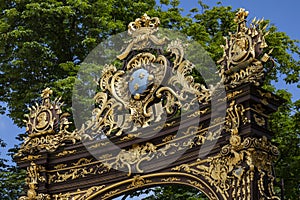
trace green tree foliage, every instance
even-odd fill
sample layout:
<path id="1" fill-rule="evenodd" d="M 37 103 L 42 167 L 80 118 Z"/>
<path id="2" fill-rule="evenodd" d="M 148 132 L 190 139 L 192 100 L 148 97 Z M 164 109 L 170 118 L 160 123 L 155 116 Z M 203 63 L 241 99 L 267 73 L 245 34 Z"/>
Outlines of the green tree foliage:
<path id="1" fill-rule="evenodd" d="M 25 176 L 26 172 L 15 166 L 10 165 L 6 159 L 0 158 L 0 199 L 5 200 L 14 200 L 18 198 L 24 186 L 25 180 Z M 0 138 L 0 148 L 2 148 L 6 146 L 6 144 Z"/>
<path id="2" fill-rule="evenodd" d="M 123 200 L 135 197 L 137 197 L 142 200 L 166 200 L 164 199 L 171 200 L 206 200 L 210 199 L 200 191 L 197 189 L 189 186 L 183 185 L 174 184 L 170 185 L 164 185 L 151 188 L 144 189 L 126 193 L 126 194 L 120 197 Z"/>
<path id="3" fill-rule="evenodd" d="M 4 200 L 13 200 L 18 199 L 18 198 L 23 191 L 25 184 L 26 171 L 22 170 L 19 168 L 15 166 L 7 166 L 3 168 L 0 168 L 0 198 Z"/>
<path id="4" fill-rule="evenodd" d="M 26 107 L 32 104 L 36 99 L 41 90 L 47 86 L 52 87 L 58 95 L 62 95 L 66 103 L 71 106 L 71 92 L 72 86 L 79 64 L 95 46 L 110 35 L 125 31 L 128 23 L 143 14 L 145 10 L 152 10 L 155 4 L 155 0 L 138 1 L 125 0 L 121 1 L 115 0 L 67 0 L 63 1 L 43 0 L 2 0 L 0 7 L 1 12 L 0 23 L 0 62 L 1 64 L 0 101 L 5 101 L 8 105 L 10 116 L 18 126 L 23 126 L 22 120 L 23 114 L 27 111 Z"/>
<path id="5" fill-rule="evenodd" d="M 71 105 L 71 94 L 73 85 L 79 65 L 92 49 L 109 36 L 126 30 L 127 24 L 146 12 L 150 16 L 156 16 L 160 18 L 162 27 L 180 31 L 201 44 L 210 54 L 215 62 L 224 54 L 219 46 L 225 42 L 223 38 L 236 31 L 236 25 L 233 21 L 235 13 L 231 7 L 218 6 L 211 8 L 199 1 L 199 5 L 191 10 L 187 16 L 183 16 L 179 0 L 161 0 L 158 5 L 155 0 L 36 0 L 2 0 L 0 4 L 0 101 L 7 102 L 9 115 L 18 126 L 23 126 L 23 114 L 27 112 L 26 108 L 35 102 L 42 89 L 49 86 L 53 89 L 56 95 L 62 96 L 69 109 Z M 278 144 L 281 155 L 276 166 L 276 173 L 279 180 L 283 179 L 285 183 L 285 194 L 287 199 L 295 199 L 299 194 L 299 147 L 299 124 L 300 116 L 299 111 L 300 105 L 299 101 L 292 102 L 289 94 L 280 90 L 278 94 L 288 100 L 272 118 L 271 127 L 275 133 L 274 141 Z M 271 90 L 270 84 L 272 80 L 277 80 L 279 75 L 284 75 L 286 83 L 299 83 L 300 76 L 299 45 L 283 32 L 279 32 L 275 26 L 271 24 L 267 28 L 270 33 L 266 38 L 268 45 L 267 52 L 273 49 L 272 55 L 275 61 L 275 66 L 266 66 L 268 71 L 265 83 L 265 87 Z M 169 186 L 155 190 L 155 196 L 173 194 L 184 195 L 180 189 Z M 13 169 L 2 165 L 0 160 L 2 166 L 1 176 L 8 180 L 14 180 L 18 173 L 14 173 Z M 14 191 L 12 182 L 0 186 L 8 191 Z M 194 195 L 195 191 L 186 189 L 186 193 Z M 2 172 L 8 172 L 4 176 Z M 1 113 L 4 108 L 0 108 Z"/>
<path id="6" fill-rule="evenodd" d="M 280 107 L 278 112 L 275 113 L 272 117 L 270 124 L 271 129 L 276 133 L 275 137 L 273 140 L 277 145 L 280 151 L 280 155 L 275 165 L 275 173 L 277 178 L 277 182 L 281 182 L 284 186 L 284 192 L 286 199 L 298 199 L 300 195 L 300 168 L 299 170 L 300 162 L 300 136 L 300 99 L 294 103 L 291 102 L 291 94 L 290 94 L 284 90 L 277 91 L 277 95 L 283 97 L 286 101 L 283 106 Z"/>
<path id="7" fill-rule="evenodd" d="M 144 200 L 163 200 L 167 199 L 172 200 L 208 200 L 208 198 L 202 193 L 197 189 L 188 186 L 180 185 L 168 185 L 166 186 L 158 187 L 153 189 L 154 194 L 150 195 L 150 196 L 143 199 Z"/>

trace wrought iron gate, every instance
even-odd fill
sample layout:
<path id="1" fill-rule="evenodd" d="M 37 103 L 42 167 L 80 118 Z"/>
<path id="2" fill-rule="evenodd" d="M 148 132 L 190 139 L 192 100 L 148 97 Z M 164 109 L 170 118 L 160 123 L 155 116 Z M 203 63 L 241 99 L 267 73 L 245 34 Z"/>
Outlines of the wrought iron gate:
<path id="1" fill-rule="evenodd" d="M 70 124 L 67 113 L 62 113 L 60 99 L 51 100 L 52 89 L 46 88 L 42 94 L 42 103 L 31 108 L 26 120 L 28 136 L 22 145 L 16 157 L 19 166 L 26 169 L 28 174 L 26 181 L 28 186 L 27 195 L 20 198 L 20 200 L 47 199 L 64 200 L 99 199 L 110 199 L 132 190 L 165 184 L 185 184 L 199 189 L 211 199 L 279 199 L 274 193 L 273 188 L 274 176 L 272 172 L 272 164 L 278 153 L 277 148 L 271 144 L 272 133 L 268 129 L 268 116 L 275 111 L 282 102 L 281 98 L 261 88 L 261 81 L 264 76 L 264 64 L 272 61 L 263 50 L 267 45 L 260 25 L 261 21 L 255 21 L 248 27 L 246 23 L 247 12 L 242 9 L 236 14 L 237 32 L 226 39 L 223 58 L 219 62 L 219 83 L 209 86 L 195 82 L 192 75 L 195 65 L 185 57 L 186 48 L 180 39 L 169 40 L 156 34 L 160 23 L 158 18 L 151 18 L 146 15 L 129 24 L 128 31 L 132 39 L 117 58 L 122 62 L 121 70 L 113 65 L 107 65 L 99 81 L 99 90 L 95 96 L 95 107 L 91 118 L 79 129 L 69 131 Z M 225 112 L 224 117 L 220 113 L 223 108 Z M 117 113 L 121 110 L 126 110 L 126 113 Z M 160 48 L 152 49 L 153 45 Z"/>

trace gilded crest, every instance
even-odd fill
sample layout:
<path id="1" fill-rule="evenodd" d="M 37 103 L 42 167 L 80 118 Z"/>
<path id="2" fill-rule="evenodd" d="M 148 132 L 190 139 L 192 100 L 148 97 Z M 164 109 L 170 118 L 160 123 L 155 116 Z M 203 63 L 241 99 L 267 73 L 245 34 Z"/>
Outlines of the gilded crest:
<path id="1" fill-rule="evenodd" d="M 265 62 L 272 61 L 269 57 L 270 52 L 264 54 L 264 49 L 268 46 L 265 40 L 265 36 L 269 33 L 264 31 L 267 26 L 261 27 L 264 21 L 254 19 L 248 28 L 246 24 L 246 19 L 248 15 L 248 12 L 241 8 L 236 14 L 235 21 L 238 25 L 236 34 L 231 34 L 229 40 L 225 38 L 226 42 L 226 46 L 222 46 L 224 50 L 224 56 L 217 62 L 221 65 L 219 73 L 227 87 L 228 88 L 233 88 L 243 83 L 250 82 L 254 83 L 255 85 L 259 85 L 264 76 L 264 71 L 263 66 Z"/>
<path id="2" fill-rule="evenodd" d="M 46 149 L 48 151 L 52 151 L 56 150 L 59 146 L 63 146 L 65 141 L 70 141 L 74 143 L 80 139 L 80 138 L 76 131 L 70 132 L 68 130 L 70 124 L 72 123 L 68 121 L 69 113 L 62 113 L 61 107 L 64 103 L 60 102 L 61 98 L 57 98 L 53 101 L 50 100 L 50 98 L 52 91 L 49 87 L 43 90 L 41 95 L 42 99 L 42 103 L 40 105 L 38 104 L 29 108 L 30 113 L 25 115 L 27 119 L 23 121 L 26 123 L 26 131 L 28 135 L 24 140 L 24 142 L 16 155 L 17 156 L 31 155 L 38 151 L 42 149 Z"/>
<path id="3" fill-rule="evenodd" d="M 185 52 L 187 45 L 177 38 L 171 41 L 167 38 L 154 33 L 158 32 L 159 19 L 150 17 L 145 14 L 134 22 L 129 24 L 128 34 L 132 37 L 123 51 L 117 58 L 123 62 L 122 69 L 117 69 L 117 66 L 107 64 L 102 72 L 99 84 L 100 91 L 95 96 L 96 107 L 93 111 L 93 115 L 92 120 L 88 121 L 80 131 L 84 134 L 83 138 L 94 138 L 94 136 L 104 134 L 108 136 L 114 135 L 119 136 L 125 131 L 134 131 L 140 128 L 144 128 L 167 119 L 175 115 L 180 113 L 182 109 L 188 110 L 192 106 L 197 105 L 201 102 L 209 101 L 213 88 L 209 88 L 199 83 L 195 83 L 194 79 L 191 75 L 195 66 L 194 64 L 185 58 Z"/>

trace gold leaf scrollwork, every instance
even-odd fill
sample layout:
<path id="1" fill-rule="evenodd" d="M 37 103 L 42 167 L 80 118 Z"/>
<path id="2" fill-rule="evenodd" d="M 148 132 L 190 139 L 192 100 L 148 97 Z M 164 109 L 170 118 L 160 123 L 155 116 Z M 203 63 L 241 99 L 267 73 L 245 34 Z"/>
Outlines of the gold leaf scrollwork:
<path id="1" fill-rule="evenodd" d="M 101 91 L 96 94 L 94 99 L 96 107 L 93 111 L 92 119 L 82 126 L 80 133 L 83 139 L 91 140 L 97 138 L 120 136 L 125 140 L 130 140 L 132 135 L 124 136 L 126 132 L 133 132 L 140 128 L 145 128 L 151 125 L 159 129 L 159 123 L 162 119 L 166 119 L 201 103 L 205 104 L 210 101 L 212 93 L 216 92 L 220 85 L 207 87 L 194 81 L 192 74 L 194 68 L 194 64 L 184 58 L 184 54 L 186 46 L 178 39 L 169 42 L 165 37 L 161 39 L 154 35 L 159 24 L 159 19 L 145 15 L 129 25 L 129 32 L 132 38 L 125 50 L 118 58 L 124 62 L 121 71 L 112 65 L 106 65 L 98 84 Z M 152 43 L 159 46 L 162 50 L 153 52 L 149 45 Z M 133 50 L 140 50 L 129 55 Z M 207 112 L 204 110 L 194 115 Z M 146 49 L 148 51 L 141 51 Z"/>
<path id="2" fill-rule="evenodd" d="M 140 18 L 136 19 L 135 22 L 131 22 L 128 27 L 128 34 L 132 36 L 132 40 L 131 40 L 126 48 L 123 53 L 116 57 L 119 58 L 117 59 L 123 60 L 127 57 L 132 50 L 140 50 L 145 49 L 151 47 L 152 44 L 161 46 L 162 45 L 169 39 L 165 38 L 160 39 L 155 36 L 154 33 L 158 31 L 158 27 L 160 23 L 160 22 L 159 18 L 155 17 L 150 17 L 146 14 L 145 14 Z"/>
<path id="3" fill-rule="evenodd" d="M 48 182 L 49 184 L 54 183 L 59 183 L 64 182 L 68 180 L 73 180 L 75 179 L 84 177 L 91 174 L 102 174 L 109 171 L 110 169 L 111 168 L 107 165 L 105 164 L 91 165 L 87 165 L 86 163 L 86 165 L 74 167 L 69 169 L 65 169 L 65 167 L 61 168 L 60 167 L 62 166 L 56 166 L 57 170 L 53 170 L 56 172 L 49 171 L 51 172 L 48 172 Z M 63 170 L 65 171 L 63 172 L 59 172 Z"/>
<path id="4" fill-rule="evenodd" d="M 176 122 L 177 121 L 173 121 L 169 123 L 165 123 L 162 125 L 156 127 L 152 130 L 160 130 L 168 127 L 172 127 Z"/>
<path id="5" fill-rule="evenodd" d="M 205 141 L 205 137 L 206 131 L 202 131 L 201 128 L 194 126 L 188 128 L 184 134 L 183 132 L 183 138 L 175 138 L 172 134 L 162 139 L 162 144 L 158 146 L 151 143 L 141 144 L 134 144 L 131 148 L 127 150 L 123 150 L 116 156 L 106 154 L 99 158 L 102 162 L 98 161 L 92 162 L 92 159 L 83 158 L 79 159 L 76 163 L 72 163 L 70 167 L 63 165 L 55 166 L 55 170 L 48 172 L 48 183 L 55 183 L 64 182 L 71 179 L 76 179 L 91 174 L 101 174 L 107 172 L 113 168 L 117 169 L 128 168 L 128 176 L 131 176 L 133 167 L 137 172 L 142 173 L 143 171 L 140 166 L 142 162 L 146 162 L 156 158 L 162 157 L 175 154 L 178 151 L 180 151 L 186 148 L 191 148 L 195 146 L 200 145 Z M 92 166 L 97 165 L 97 168 Z M 99 162 L 99 165 L 95 164 Z"/>
<path id="6" fill-rule="evenodd" d="M 202 185 L 198 182 L 197 181 L 187 180 L 189 183 L 197 188 L 202 189 L 204 189 Z"/>
<path id="7" fill-rule="evenodd" d="M 45 169 L 44 167 L 33 162 L 32 161 L 29 167 L 27 167 L 27 177 L 25 180 L 29 188 L 27 192 L 27 196 L 23 196 L 18 199 L 21 200 L 50 200 L 50 195 L 41 193 L 37 193 L 38 185 L 39 182 L 44 182 L 46 181 L 45 177 L 40 174 L 40 172 L 45 171 Z"/>
<path id="8" fill-rule="evenodd" d="M 262 92 L 261 90 L 257 90 L 259 94 L 263 97 L 265 97 L 269 99 L 277 100 L 278 102 L 279 99 L 275 97 L 277 96 L 273 95 L 269 92 Z"/>
<path id="9" fill-rule="evenodd" d="M 245 111 L 244 106 L 241 104 L 235 104 L 235 102 L 233 99 L 227 109 L 226 123 L 225 123 L 227 131 L 234 135 L 238 134 L 238 129 L 242 124 L 247 122 L 248 120 L 244 115 Z"/>
<path id="10" fill-rule="evenodd" d="M 251 199 L 251 185 L 254 178 L 254 173 L 258 173 L 261 180 L 257 183 L 261 194 L 264 198 L 271 199 L 280 199 L 275 195 L 273 190 L 268 190 L 267 194 L 264 187 L 273 188 L 274 177 L 272 174 L 272 162 L 278 154 L 277 148 L 270 143 L 265 137 L 259 139 L 257 138 L 246 138 L 242 141 L 241 137 L 237 135 L 232 135 L 230 139 L 230 144 L 223 147 L 221 151 L 217 156 L 209 158 L 205 160 L 199 160 L 195 163 L 189 164 L 182 164 L 171 169 L 175 171 L 184 171 L 196 175 L 201 176 L 214 186 L 215 186 L 217 191 L 221 193 L 224 199 L 231 197 L 235 199 Z"/>
<path id="11" fill-rule="evenodd" d="M 62 194 L 54 194 L 53 197 L 54 200 L 84 200 L 91 196 L 94 193 L 104 188 L 105 186 L 106 185 L 102 185 L 100 186 L 94 186 L 86 190 L 81 191 L 80 189 L 75 192 L 73 192 Z"/>
<path id="12" fill-rule="evenodd" d="M 29 160 L 30 161 L 35 160 L 42 157 L 42 155 L 29 155 L 20 159 L 23 160 Z"/>
<path id="13" fill-rule="evenodd" d="M 56 155 L 56 157 L 61 157 L 67 155 L 73 154 L 76 153 L 76 150 L 65 150 L 61 152 Z"/>
<path id="14" fill-rule="evenodd" d="M 231 92 L 226 95 L 227 99 L 229 100 L 237 96 L 243 92 L 243 90 L 238 90 L 240 91 L 235 91 Z"/>
<path id="15" fill-rule="evenodd" d="M 28 119 L 23 121 L 26 122 L 26 131 L 28 135 L 24 140 L 24 142 L 21 146 L 16 156 L 19 157 L 26 155 L 31 155 L 40 150 L 45 149 L 51 152 L 55 151 L 59 146 L 64 146 L 66 141 L 72 142 L 73 144 L 81 138 L 76 131 L 70 132 L 68 130 L 70 123 L 68 119 L 69 114 L 61 112 L 61 106 L 64 104 L 60 102 L 60 98 L 56 98 L 52 103 L 50 100 L 50 96 L 53 92 L 48 88 L 46 88 L 41 95 L 43 99 L 41 105 L 37 104 L 31 108 L 28 108 L 31 113 L 24 115 Z"/>
<path id="16" fill-rule="evenodd" d="M 82 158 L 81 158 L 76 162 L 71 164 L 74 166 L 77 166 L 85 164 L 88 164 L 92 162 L 92 159 Z"/>
<path id="17" fill-rule="evenodd" d="M 59 164 L 55 166 L 54 165 L 54 170 L 47 171 L 48 179 L 48 183 L 57 183 L 64 182 L 68 180 L 72 180 L 83 177 L 90 174 L 102 174 L 109 171 L 111 167 L 109 165 L 105 164 L 104 164 L 99 161 L 92 162 L 92 159 L 82 158 L 76 162 L 72 163 L 71 163 L 68 167 L 67 164 Z M 111 156 L 109 154 L 105 154 L 104 156 L 103 154 L 103 159 L 108 158 Z"/>
<path id="18" fill-rule="evenodd" d="M 66 164 L 65 164 L 61 163 L 63 164 L 59 164 L 55 166 L 54 165 L 54 169 L 62 169 L 66 167 L 68 165 Z"/>
<path id="19" fill-rule="evenodd" d="M 170 183 L 174 182 L 178 182 L 182 179 L 175 177 L 167 177 L 169 178 L 165 178 L 161 179 L 161 181 Z"/>
<path id="20" fill-rule="evenodd" d="M 206 108 L 203 110 L 198 110 L 193 113 L 194 114 L 188 115 L 188 119 L 189 118 L 200 116 L 204 114 L 208 113 L 209 109 L 210 108 Z"/>
<path id="21" fill-rule="evenodd" d="M 254 111 L 260 114 L 263 114 L 265 110 L 262 106 L 261 104 L 255 104 L 254 106 L 253 104 L 254 110 Z"/>
<path id="22" fill-rule="evenodd" d="M 120 189 L 116 189 L 114 190 L 113 190 L 109 192 L 104 194 L 102 198 L 105 199 L 106 199 L 113 196 L 114 195 L 120 192 Z"/>
<path id="23" fill-rule="evenodd" d="M 114 166 L 115 166 L 116 169 L 120 168 L 127 167 L 128 171 L 128 176 L 130 176 L 132 172 L 132 165 L 134 165 L 138 173 L 142 173 L 143 171 L 144 170 L 140 169 L 140 164 L 144 161 L 148 161 L 152 160 L 154 156 L 152 152 L 156 152 L 156 146 L 149 142 L 144 145 L 134 144 L 131 149 L 130 148 L 127 152 L 126 150 L 121 150 L 121 151 L 117 156 L 115 161 L 107 165 Z"/>
<path id="24" fill-rule="evenodd" d="M 142 134 L 140 131 L 139 133 L 135 134 L 128 134 L 119 140 L 122 141 L 126 141 L 131 140 L 138 137 L 138 136 Z"/>
<path id="25" fill-rule="evenodd" d="M 264 126 L 266 123 L 265 119 L 262 117 L 258 117 L 257 113 L 256 115 L 255 113 L 253 116 L 256 123 L 260 126 Z"/>
<path id="26" fill-rule="evenodd" d="M 140 176 L 141 175 L 136 175 L 135 177 L 134 175 L 132 182 L 127 188 L 138 188 L 143 186 L 148 183 L 149 183 L 153 182 L 151 180 L 147 180 Z"/>
<path id="27" fill-rule="evenodd" d="M 106 141 L 102 142 L 104 141 L 101 141 L 97 142 L 98 143 L 92 145 L 88 148 L 93 149 L 94 149 L 105 146 L 109 144 L 110 143 Z"/>

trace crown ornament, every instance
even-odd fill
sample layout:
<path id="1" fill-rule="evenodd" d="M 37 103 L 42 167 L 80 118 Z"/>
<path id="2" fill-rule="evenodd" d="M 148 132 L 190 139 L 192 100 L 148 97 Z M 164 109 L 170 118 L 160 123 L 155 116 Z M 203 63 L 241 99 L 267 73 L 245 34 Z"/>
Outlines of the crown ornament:
<path id="1" fill-rule="evenodd" d="M 160 21 L 158 17 L 150 17 L 145 13 L 141 18 L 137 18 L 134 22 L 130 22 L 128 26 L 128 34 L 133 36 L 138 35 L 143 33 L 156 32 L 158 29 L 159 24 L 160 26 Z"/>
<path id="2" fill-rule="evenodd" d="M 129 42 L 125 42 L 127 43 L 127 47 L 124 47 L 125 50 L 119 55 L 117 57 L 118 59 L 123 60 L 128 56 L 131 51 L 136 50 L 142 50 L 148 48 L 156 47 L 164 45 L 168 39 L 166 37 L 162 38 L 158 38 L 155 33 L 157 33 L 159 25 L 160 25 L 160 21 L 158 17 L 150 17 L 145 13 L 142 17 L 138 18 L 133 22 L 130 22 L 128 26 L 128 35 L 132 37 L 131 38 Z"/>

